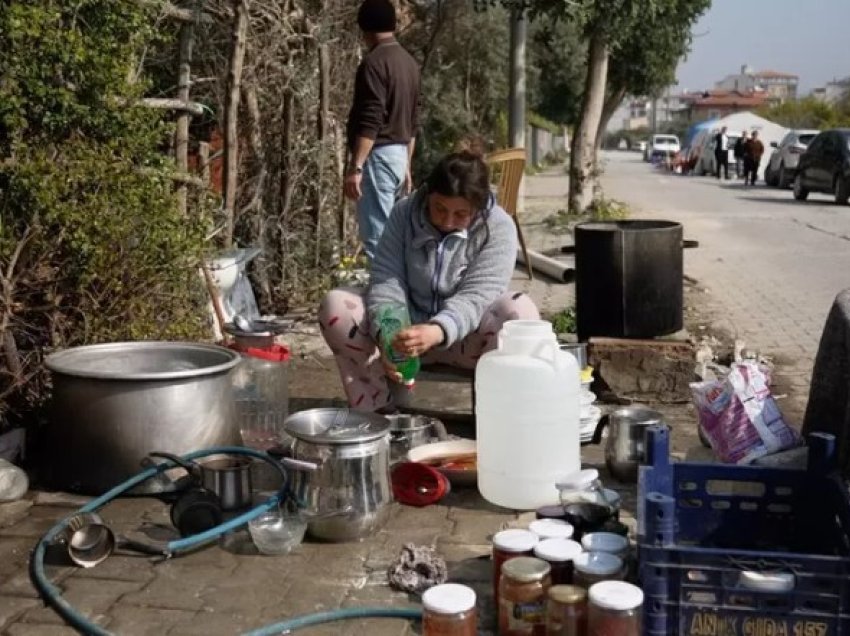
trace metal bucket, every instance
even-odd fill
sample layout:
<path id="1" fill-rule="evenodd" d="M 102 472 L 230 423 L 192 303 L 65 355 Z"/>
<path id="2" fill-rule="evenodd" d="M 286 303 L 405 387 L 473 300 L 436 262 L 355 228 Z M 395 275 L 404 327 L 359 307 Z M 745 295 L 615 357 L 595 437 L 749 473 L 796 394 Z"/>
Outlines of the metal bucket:
<path id="1" fill-rule="evenodd" d="M 46 359 L 45 365 L 52 373 L 53 390 L 51 419 L 46 434 L 48 481 L 61 489 L 89 493 L 100 493 L 136 474 L 143 458 L 153 451 L 164 450 L 178 455 L 205 448 L 238 444 L 240 439 L 235 416 L 230 371 L 241 361 L 238 352 L 208 344 L 171 342 L 129 342 L 76 347 L 53 354 Z"/>

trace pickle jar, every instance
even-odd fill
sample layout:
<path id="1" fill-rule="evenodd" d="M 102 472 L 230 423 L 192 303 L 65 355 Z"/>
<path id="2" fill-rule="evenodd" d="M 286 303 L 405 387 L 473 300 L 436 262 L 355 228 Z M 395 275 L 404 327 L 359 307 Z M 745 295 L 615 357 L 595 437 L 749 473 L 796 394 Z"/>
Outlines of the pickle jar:
<path id="1" fill-rule="evenodd" d="M 423 636 L 477 636 L 477 625 L 476 594 L 472 589 L 464 585 L 448 583 L 435 586 L 426 590 L 422 597 L 423 611 Z"/>
<path id="2" fill-rule="evenodd" d="M 583 552 L 580 544 L 572 540 L 555 538 L 541 541 L 535 546 L 534 556 L 547 562 L 551 569 L 552 585 L 572 584 L 574 571 L 573 560 Z"/>
<path id="3" fill-rule="evenodd" d="M 571 539 L 574 533 L 574 529 L 572 525 L 565 520 L 550 518 L 545 519 L 537 519 L 531 522 L 528 527 L 529 531 L 533 532 L 541 540 L 552 539 L 556 538 L 561 539 Z"/>
<path id="4" fill-rule="evenodd" d="M 585 636 L 587 629 L 587 591 L 583 588 L 572 585 L 553 585 L 548 592 L 546 636 Z"/>
<path id="5" fill-rule="evenodd" d="M 601 552 L 583 552 L 575 557 L 573 561 L 574 572 L 573 577 L 573 583 L 582 587 L 587 588 L 598 582 L 613 580 L 621 580 L 624 575 L 624 563 L 622 559 L 612 554 Z"/>
<path id="6" fill-rule="evenodd" d="M 502 567 L 507 560 L 523 556 L 532 556 L 534 547 L 539 541 L 538 536 L 529 530 L 517 529 L 507 529 L 494 534 L 492 541 L 493 579 L 493 598 L 497 600 L 499 596 L 499 587 Z"/>
<path id="7" fill-rule="evenodd" d="M 498 601 L 498 620 L 500 636 L 545 636 L 546 606 L 547 593 L 551 583 L 550 574 L 551 568 L 545 561 L 532 557 L 518 557 L 503 563 L 500 585 L 500 595 Z"/>
<path id="8" fill-rule="evenodd" d="M 641 636 L 642 607 L 644 600 L 644 592 L 636 586 L 622 581 L 605 581 L 592 585 L 588 591 L 588 636 Z"/>

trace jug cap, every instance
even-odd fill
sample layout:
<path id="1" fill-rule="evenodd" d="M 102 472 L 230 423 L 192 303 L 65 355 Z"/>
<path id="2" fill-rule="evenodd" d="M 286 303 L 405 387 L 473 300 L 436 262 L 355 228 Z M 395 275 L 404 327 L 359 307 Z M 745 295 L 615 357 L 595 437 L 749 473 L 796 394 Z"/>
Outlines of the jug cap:
<path id="1" fill-rule="evenodd" d="M 470 587 L 460 584 L 448 583 L 434 586 L 425 591 L 422 596 L 422 602 L 425 610 L 439 614 L 454 614 L 468 611 L 474 608 L 476 604 L 476 593 Z"/>
<path id="2" fill-rule="evenodd" d="M 303 441 L 321 444 L 346 444 L 366 442 L 382 438 L 388 434 L 391 423 L 383 416 L 373 413 L 344 408 L 317 408 L 301 411 L 288 417 L 284 422 L 284 430 L 292 436 Z"/>
<path id="3" fill-rule="evenodd" d="M 642 590 L 633 584 L 621 581 L 603 581 L 590 586 L 588 593 L 589 601 L 598 608 L 616 611 L 626 611 L 633 610 L 641 606 L 644 601 L 644 594 Z"/>
<path id="4" fill-rule="evenodd" d="M 580 554 L 582 553 L 582 546 L 577 542 L 570 539 L 554 538 L 543 540 L 535 546 L 534 553 L 536 557 L 543 559 L 549 562 L 560 562 L 571 561 Z"/>
<path id="5" fill-rule="evenodd" d="M 560 490 L 579 490 L 584 489 L 591 485 L 595 481 L 599 479 L 599 471 L 593 467 L 588 469 L 580 470 L 570 474 L 563 478 L 556 484 L 556 488 Z"/>

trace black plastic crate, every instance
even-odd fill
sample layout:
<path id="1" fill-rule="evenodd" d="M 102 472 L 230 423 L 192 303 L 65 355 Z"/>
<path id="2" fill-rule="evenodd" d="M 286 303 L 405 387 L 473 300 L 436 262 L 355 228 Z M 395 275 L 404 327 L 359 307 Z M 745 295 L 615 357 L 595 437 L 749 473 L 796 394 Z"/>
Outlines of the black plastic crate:
<path id="1" fill-rule="evenodd" d="M 850 497 L 836 470 L 836 451 L 834 437 L 817 433 L 809 437 L 809 468 L 797 470 L 716 464 L 670 463 L 668 429 L 655 426 L 647 432 L 647 465 L 640 467 L 638 513 L 639 576 L 645 594 L 644 617 L 645 635 L 658 636 L 850 636 Z M 772 578 L 772 586 L 753 588 L 753 577 L 760 575 Z"/>

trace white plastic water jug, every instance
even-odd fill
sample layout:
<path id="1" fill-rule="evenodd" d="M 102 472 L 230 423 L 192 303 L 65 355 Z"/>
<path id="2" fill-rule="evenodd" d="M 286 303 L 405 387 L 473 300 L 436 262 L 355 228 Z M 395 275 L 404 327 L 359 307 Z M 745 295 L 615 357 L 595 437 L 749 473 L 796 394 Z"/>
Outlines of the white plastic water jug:
<path id="1" fill-rule="evenodd" d="M 498 335 L 498 348 L 482 356 L 477 365 L 475 374 L 478 487 L 483 497 L 493 504 L 517 510 L 528 510 L 558 502 L 559 494 L 555 485 L 562 477 L 580 469 L 579 404 L 579 373 L 577 359 L 559 348 L 551 323 L 544 321 L 506 321 Z"/>

